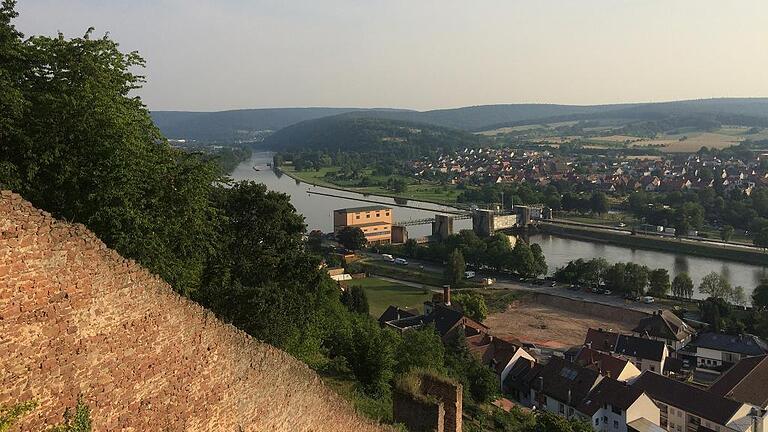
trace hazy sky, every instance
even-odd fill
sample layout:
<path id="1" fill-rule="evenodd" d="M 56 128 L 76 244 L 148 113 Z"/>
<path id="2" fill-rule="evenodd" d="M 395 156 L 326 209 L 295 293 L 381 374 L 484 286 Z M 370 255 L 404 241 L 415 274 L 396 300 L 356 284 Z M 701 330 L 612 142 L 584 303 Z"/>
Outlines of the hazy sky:
<path id="1" fill-rule="evenodd" d="M 54 34 L 60 30 L 68 36 L 81 35 L 92 25 L 98 35 L 108 31 L 124 50 L 139 50 L 146 59 L 148 82 L 140 94 L 151 109 L 211 110 L 260 107 L 323 106 L 396 107 L 424 109 L 484 104 L 534 102 L 580 104 L 671 100 L 727 96 L 768 96 L 768 0 L 255 0 L 19 0 L 19 28 L 26 34 Z"/>

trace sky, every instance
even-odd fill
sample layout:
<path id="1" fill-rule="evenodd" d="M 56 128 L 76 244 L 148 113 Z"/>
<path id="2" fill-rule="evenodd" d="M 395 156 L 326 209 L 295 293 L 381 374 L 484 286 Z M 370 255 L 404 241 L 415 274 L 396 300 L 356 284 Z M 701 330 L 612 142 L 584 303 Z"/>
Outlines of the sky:
<path id="1" fill-rule="evenodd" d="M 146 60 L 147 83 L 139 93 L 150 110 L 208 111 L 245 108 L 322 106 L 430 109 L 502 103 L 535 103 L 588 104 L 661 101 L 718 97 L 768 97 L 768 1 L 764 0 L 194 0 L 19 0 L 17 27 L 26 34 L 80 36 L 92 25 L 97 36 L 107 32 L 127 51 L 139 51 Z"/>

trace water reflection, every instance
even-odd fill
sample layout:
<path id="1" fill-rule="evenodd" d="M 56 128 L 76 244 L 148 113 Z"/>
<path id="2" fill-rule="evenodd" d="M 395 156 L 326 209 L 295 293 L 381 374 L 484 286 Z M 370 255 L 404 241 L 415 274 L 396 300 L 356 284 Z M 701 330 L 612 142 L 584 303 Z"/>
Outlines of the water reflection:
<path id="1" fill-rule="evenodd" d="M 760 266 L 665 252 L 651 251 L 538 234 L 529 239 L 540 244 L 546 257 L 550 272 L 577 258 L 589 259 L 601 256 L 611 263 L 632 261 L 653 268 L 666 268 L 672 277 L 682 272 L 688 272 L 697 287 L 703 276 L 712 271 L 718 271 L 727 277 L 731 284 L 743 286 L 748 295 L 761 279 L 768 276 L 766 268 Z M 252 159 L 239 165 L 231 175 L 234 180 L 251 180 L 265 184 L 269 189 L 289 194 L 293 205 L 304 217 L 309 229 L 319 229 L 327 232 L 332 230 L 332 211 L 339 208 L 370 205 L 360 201 L 361 195 L 353 193 L 312 186 L 292 179 L 267 167 L 267 163 L 272 162 L 272 153 L 260 152 L 253 155 Z M 404 221 L 428 218 L 439 212 L 451 208 L 434 204 L 411 201 L 409 205 L 416 205 L 424 210 L 394 207 L 395 221 Z M 429 225 L 408 226 L 409 236 L 414 237 L 426 236 L 432 232 Z M 408 199 L 369 196 L 369 199 L 386 203 L 404 205 L 409 203 Z M 454 221 L 454 230 L 471 229 L 471 219 Z M 332 194 L 337 196 L 307 194 L 309 190 Z M 695 297 L 700 297 L 696 291 Z M 254 165 L 259 171 L 254 170 Z"/>
<path id="2" fill-rule="evenodd" d="M 649 251 L 580 240 L 560 238 L 549 235 L 540 234 L 531 236 L 530 240 L 540 244 L 546 257 L 550 272 L 554 272 L 556 268 L 564 266 L 568 261 L 579 258 L 588 259 L 603 257 L 610 263 L 631 261 L 652 268 L 664 268 L 668 270 L 671 278 L 683 272 L 688 273 L 697 287 L 703 277 L 707 274 L 714 271 L 720 273 L 734 286 L 742 285 L 749 296 L 753 289 L 767 273 L 766 268 L 750 264 L 657 251 Z M 698 292 L 694 292 L 694 298 L 701 298 Z"/>

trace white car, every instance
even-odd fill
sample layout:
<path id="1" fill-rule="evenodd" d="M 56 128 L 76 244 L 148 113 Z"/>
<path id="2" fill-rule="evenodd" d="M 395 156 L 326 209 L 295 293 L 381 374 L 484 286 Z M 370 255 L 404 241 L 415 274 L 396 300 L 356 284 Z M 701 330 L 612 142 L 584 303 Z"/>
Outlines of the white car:
<path id="1" fill-rule="evenodd" d="M 388 254 L 382 254 L 381 257 L 387 261 L 392 262 L 394 261 L 394 257 L 392 255 Z"/>
<path id="2" fill-rule="evenodd" d="M 650 296 L 645 296 L 641 298 L 641 300 L 642 302 L 648 304 L 654 303 L 655 300 L 654 297 Z"/>
<path id="3" fill-rule="evenodd" d="M 396 258 L 395 260 L 394 258 L 394 263 L 400 265 L 408 265 L 408 261 L 402 258 Z"/>
<path id="4" fill-rule="evenodd" d="M 475 277 L 476 275 L 477 274 L 473 271 L 465 271 L 464 274 L 464 278 L 466 279 L 470 279 Z"/>

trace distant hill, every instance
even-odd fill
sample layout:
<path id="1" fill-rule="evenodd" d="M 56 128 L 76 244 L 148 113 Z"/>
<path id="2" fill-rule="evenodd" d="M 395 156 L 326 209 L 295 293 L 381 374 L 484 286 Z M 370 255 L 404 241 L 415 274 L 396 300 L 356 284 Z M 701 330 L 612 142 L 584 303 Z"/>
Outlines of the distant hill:
<path id="1" fill-rule="evenodd" d="M 439 148 L 452 149 L 476 146 L 481 138 L 465 131 L 427 124 L 387 119 L 341 115 L 306 121 L 285 128 L 266 138 L 265 145 L 276 150 L 309 150 L 385 152 L 401 151 L 412 152 Z"/>
<path id="2" fill-rule="evenodd" d="M 219 142 L 231 142 L 237 139 L 247 139 L 260 131 L 276 131 L 293 124 L 308 120 L 355 111 L 371 111 L 355 108 L 276 108 L 274 109 L 249 109 L 213 112 L 156 111 L 151 113 L 153 120 L 157 126 L 167 138 Z"/>
<path id="3" fill-rule="evenodd" d="M 762 126 L 762 119 L 768 119 L 768 98 L 722 98 L 658 103 L 619 104 L 586 106 L 545 104 L 523 104 L 491 105 L 424 111 L 384 109 L 332 108 L 286 108 L 204 112 L 159 111 L 151 113 L 155 122 L 166 137 L 223 142 L 229 142 L 254 136 L 259 131 L 269 130 L 276 131 L 303 121 L 338 115 L 353 117 L 379 118 L 440 126 L 469 131 L 479 131 L 508 126 L 578 120 L 620 119 L 633 120 L 659 120 L 669 116 L 708 116 L 722 122 L 749 125 Z"/>

